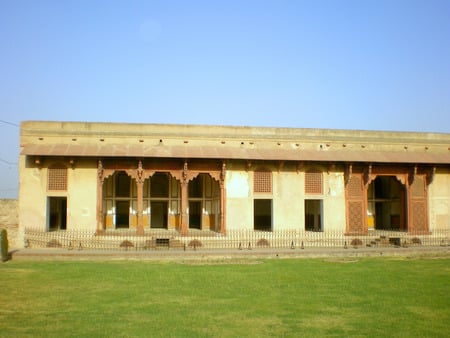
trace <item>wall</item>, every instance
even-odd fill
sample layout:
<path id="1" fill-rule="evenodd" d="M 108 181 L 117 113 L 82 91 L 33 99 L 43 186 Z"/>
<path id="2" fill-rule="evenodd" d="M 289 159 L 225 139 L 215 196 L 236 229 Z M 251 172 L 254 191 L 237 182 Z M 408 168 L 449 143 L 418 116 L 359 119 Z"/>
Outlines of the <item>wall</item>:
<path id="1" fill-rule="evenodd" d="M 7 230 L 8 234 L 9 248 L 12 249 L 17 248 L 22 246 L 21 237 L 19 231 L 18 225 L 19 221 L 18 214 L 18 200 L 14 199 L 0 199 L 0 228 L 4 228 Z"/>
<path id="2" fill-rule="evenodd" d="M 437 169 L 433 181 L 428 188 L 429 190 L 429 220 L 430 230 L 441 229 L 450 229 L 450 170 Z"/>

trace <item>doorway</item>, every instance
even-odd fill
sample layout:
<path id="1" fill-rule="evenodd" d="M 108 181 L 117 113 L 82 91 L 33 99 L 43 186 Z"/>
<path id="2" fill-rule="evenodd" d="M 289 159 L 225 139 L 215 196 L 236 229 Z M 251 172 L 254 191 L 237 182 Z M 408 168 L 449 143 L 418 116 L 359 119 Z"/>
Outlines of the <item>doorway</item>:
<path id="1" fill-rule="evenodd" d="M 151 204 L 151 228 L 167 229 L 168 209 L 168 205 L 167 201 L 152 201 Z"/>
<path id="2" fill-rule="evenodd" d="M 305 200 L 305 231 L 314 231 L 318 232 L 323 231 L 323 216 L 322 218 L 323 210 L 323 204 L 322 200 Z"/>
<path id="3" fill-rule="evenodd" d="M 66 230 L 67 222 L 67 197 L 48 197 L 48 227 L 49 231 Z"/>
<path id="4" fill-rule="evenodd" d="M 369 229 L 382 230 L 406 230 L 405 213 L 405 203 L 406 188 L 393 176 L 379 176 L 369 185 L 368 194 L 368 208 L 367 212 L 368 218 L 368 225 Z"/>
<path id="5" fill-rule="evenodd" d="M 254 199 L 254 230 L 268 231 L 272 231 L 272 199 Z"/>
<path id="6" fill-rule="evenodd" d="M 128 200 L 125 200 L 121 201 L 116 201 L 116 228 L 128 228 L 129 226 L 129 221 L 130 201 Z"/>
<path id="7" fill-rule="evenodd" d="M 197 229 L 201 229 L 201 225 L 202 207 L 202 202 L 200 201 L 189 201 L 189 228 Z"/>

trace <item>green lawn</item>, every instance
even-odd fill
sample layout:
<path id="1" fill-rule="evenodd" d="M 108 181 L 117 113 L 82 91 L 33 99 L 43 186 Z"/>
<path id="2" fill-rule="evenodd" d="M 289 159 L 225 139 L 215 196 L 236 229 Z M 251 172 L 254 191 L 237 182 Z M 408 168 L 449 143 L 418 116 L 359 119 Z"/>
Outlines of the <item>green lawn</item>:
<path id="1" fill-rule="evenodd" d="M 1 286 L 0 303 L 0 337 L 32 336 L 45 337 L 83 336 L 96 337 L 172 336 L 233 337 L 291 336 L 424 337 L 450 337 L 450 259 L 365 258 L 350 259 L 287 259 L 226 261 L 204 264 L 197 262 L 187 263 L 136 261 L 53 261 L 11 261 L 0 265 Z"/>

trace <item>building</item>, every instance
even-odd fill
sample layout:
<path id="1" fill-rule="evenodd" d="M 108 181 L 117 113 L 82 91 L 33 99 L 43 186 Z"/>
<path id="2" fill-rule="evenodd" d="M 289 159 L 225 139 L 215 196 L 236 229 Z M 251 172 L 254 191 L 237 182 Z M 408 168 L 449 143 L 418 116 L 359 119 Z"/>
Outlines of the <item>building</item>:
<path id="1" fill-rule="evenodd" d="M 339 130 L 179 125 L 93 123 L 26 121 L 21 124 L 19 215 L 21 228 L 34 227 L 43 231 L 64 230 L 88 230 L 98 234 L 126 230 L 141 235 L 154 229 L 167 229 L 185 235 L 192 231 L 225 234 L 233 230 L 277 231 L 290 229 L 311 232 L 341 231 L 347 235 L 368 233 L 373 230 L 387 230 L 426 234 L 438 229 L 450 229 L 450 134 Z"/>

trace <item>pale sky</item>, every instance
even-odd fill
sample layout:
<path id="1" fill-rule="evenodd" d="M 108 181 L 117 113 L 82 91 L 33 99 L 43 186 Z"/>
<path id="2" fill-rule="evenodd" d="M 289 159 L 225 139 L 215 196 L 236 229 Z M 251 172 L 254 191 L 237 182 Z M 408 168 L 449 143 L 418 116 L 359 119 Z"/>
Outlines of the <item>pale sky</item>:
<path id="1" fill-rule="evenodd" d="M 18 190 L 19 123 L 24 120 L 42 120 L 239 125 L 281 127 L 450 132 L 450 0 L 291 0 L 162 1 L 28 0 L 0 0 L 0 198 L 16 198 Z"/>

